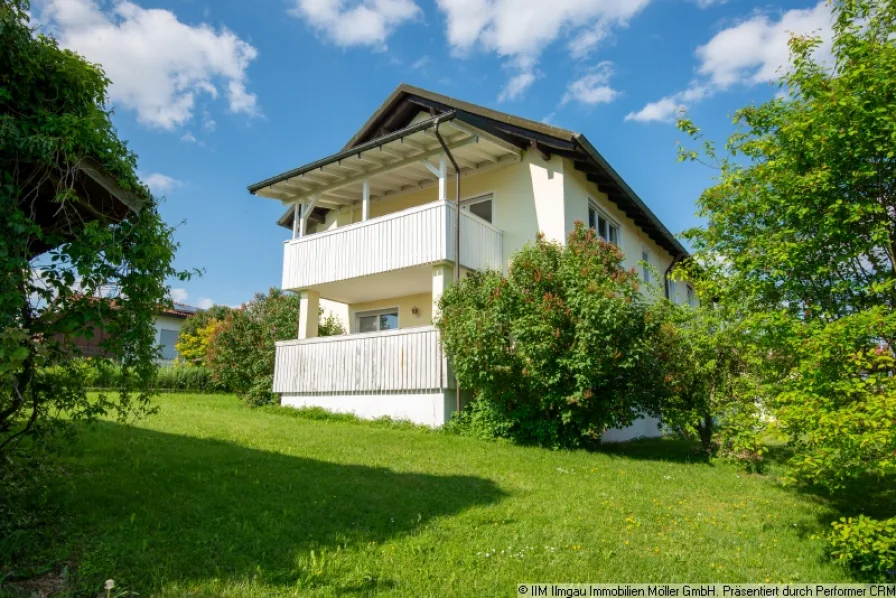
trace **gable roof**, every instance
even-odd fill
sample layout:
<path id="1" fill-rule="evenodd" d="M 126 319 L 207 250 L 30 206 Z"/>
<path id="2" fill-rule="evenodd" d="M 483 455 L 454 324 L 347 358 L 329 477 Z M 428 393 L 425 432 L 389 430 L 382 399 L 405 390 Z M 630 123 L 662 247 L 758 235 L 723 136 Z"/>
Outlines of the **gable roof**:
<path id="1" fill-rule="evenodd" d="M 521 149 L 538 151 L 547 157 L 556 154 L 572 160 L 575 168 L 581 171 L 654 241 L 677 258 L 687 257 L 688 252 L 634 191 L 610 165 L 583 134 L 508 114 L 406 84 L 400 84 L 337 154 L 248 187 L 253 194 L 263 187 L 288 178 L 306 170 L 341 158 L 359 150 L 412 132 L 413 127 L 427 127 L 425 123 L 414 123 L 414 118 L 422 112 L 428 112 L 434 117 L 440 115 L 467 124 L 491 135 L 496 139 Z M 284 225 L 291 217 L 288 212 L 280 220 Z"/>

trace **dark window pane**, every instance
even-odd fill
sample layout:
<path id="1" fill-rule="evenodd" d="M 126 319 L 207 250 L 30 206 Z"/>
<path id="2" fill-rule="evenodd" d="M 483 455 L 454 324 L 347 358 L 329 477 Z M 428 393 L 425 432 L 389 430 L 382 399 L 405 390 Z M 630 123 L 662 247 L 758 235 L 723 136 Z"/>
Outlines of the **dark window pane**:
<path id="1" fill-rule="evenodd" d="M 490 223 L 492 222 L 492 201 L 490 200 L 469 205 L 469 211 L 480 218 Z"/>
<path id="2" fill-rule="evenodd" d="M 160 342 L 162 358 L 168 360 L 177 358 L 176 344 L 180 333 L 176 330 L 162 329 L 160 331 Z"/>
<path id="3" fill-rule="evenodd" d="M 606 219 L 601 216 L 598 216 L 598 233 L 600 237 L 604 240 L 608 240 L 608 235 L 607 231 L 608 225 Z"/>
<path id="4" fill-rule="evenodd" d="M 359 332 L 373 332 L 378 330 L 377 325 L 377 316 L 365 316 L 363 317 L 359 317 Z"/>
<path id="5" fill-rule="evenodd" d="M 609 236 L 608 240 L 612 243 L 618 245 L 619 241 L 618 229 L 616 226 L 610 225 L 609 228 Z"/>
<path id="6" fill-rule="evenodd" d="M 597 225 L 597 213 L 594 209 L 589 207 L 588 214 L 588 224 L 591 229 L 596 229 Z"/>

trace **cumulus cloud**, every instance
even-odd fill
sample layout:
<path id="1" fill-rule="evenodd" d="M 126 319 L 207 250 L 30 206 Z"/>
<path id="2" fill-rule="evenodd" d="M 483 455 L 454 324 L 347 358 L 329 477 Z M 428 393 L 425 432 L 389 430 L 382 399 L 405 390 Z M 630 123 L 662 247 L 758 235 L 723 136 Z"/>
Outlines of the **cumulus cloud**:
<path id="1" fill-rule="evenodd" d="M 613 64 L 609 61 L 603 61 L 592 68 L 583 76 L 570 84 L 561 101 L 561 105 L 573 102 L 589 105 L 613 102 L 620 93 L 608 84 L 613 74 Z"/>
<path id="2" fill-rule="evenodd" d="M 289 13 L 306 21 L 317 31 L 335 44 L 343 47 L 358 46 L 368 46 L 380 49 L 385 49 L 388 37 L 401 25 L 417 18 L 423 13 L 413 0 L 295 0 L 295 5 Z"/>
<path id="3" fill-rule="evenodd" d="M 196 307 L 203 309 L 207 309 L 211 308 L 214 304 L 213 300 L 209 298 L 199 298 L 196 303 Z"/>
<path id="4" fill-rule="evenodd" d="M 92 61 L 101 64 L 112 83 L 109 90 L 110 100 L 114 105 L 134 110 L 140 123 L 168 130 L 179 127 L 192 119 L 198 96 L 216 98 L 223 93 L 231 112 L 253 115 L 259 112 L 257 97 L 247 89 L 247 68 L 257 55 L 256 49 L 225 28 L 217 30 L 207 24 L 189 25 L 182 22 L 170 11 L 161 9 L 145 9 L 127 0 L 115 0 L 107 10 L 93 0 L 43 0 L 39 19 L 41 24 L 55 35 L 62 46 L 76 51 Z"/>
<path id="5" fill-rule="evenodd" d="M 648 4 L 651 0 L 550 0 L 437 0 L 437 5 L 445 17 L 449 43 L 456 54 L 465 55 L 477 49 L 494 53 L 506 59 L 511 74 L 498 100 L 511 100 L 520 98 L 539 76 L 537 67 L 539 58 L 543 50 L 561 38 L 567 40 L 568 50 L 574 58 L 584 57 L 598 45 L 614 28 L 623 27 Z"/>
<path id="6" fill-rule="evenodd" d="M 143 181 L 150 189 L 153 193 L 158 194 L 164 193 L 169 191 L 180 185 L 181 181 L 161 173 L 152 173 L 141 177 Z"/>
<path id="7" fill-rule="evenodd" d="M 169 294 L 172 301 L 179 303 L 185 303 L 188 299 L 189 296 L 187 291 L 182 288 L 171 288 Z"/>
<path id="8" fill-rule="evenodd" d="M 831 14 L 826 2 L 822 1 L 812 8 L 788 10 L 776 20 L 765 14 L 759 14 L 719 32 L 706 44 L 697 48 L 695 55 L 698 61 L 697 76 L 686 89 L 647 104 L 639 111 L 630 113 L 625 119 L 643 122 L 658 121 L 671 121 L 678 112 L 693 103 L 735 86 L 748 86 L 773 80 L 780 74 L 781 68 L 788 68 L 789 54 L 788 41 L 792 35 L 820 34 L 824 42 L 818 50 L 817 58 L 823 61 L 830 58 L 831 26 Z"/>

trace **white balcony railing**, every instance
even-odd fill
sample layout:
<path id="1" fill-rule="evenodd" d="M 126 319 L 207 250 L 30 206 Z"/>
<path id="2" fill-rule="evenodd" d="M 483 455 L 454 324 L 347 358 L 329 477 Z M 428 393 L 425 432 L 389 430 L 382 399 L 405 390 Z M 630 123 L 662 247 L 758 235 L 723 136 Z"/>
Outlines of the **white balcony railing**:
<path id="1" fill-rule="evenodd" d="M 455 205 L 445 202 L 434 202 L 286 242 L 284 249 L 284 265 L 282 283 L 283 289 L 297 289 L 405 268 L 454 259 Z M 503 232 L 488 222 L 462 211 L 461 216 L 461 266 L 477 270 L 503 268 Z"/>
<path id="2" fill-rule="evenodd" d="M 440 347 L 438 330 L 431 326 L 379 332 L 277 342 L 273 393 L 323 393 L 413 391 L 438 390 L 454 386 L 449 375 L 447 361 Z"/>

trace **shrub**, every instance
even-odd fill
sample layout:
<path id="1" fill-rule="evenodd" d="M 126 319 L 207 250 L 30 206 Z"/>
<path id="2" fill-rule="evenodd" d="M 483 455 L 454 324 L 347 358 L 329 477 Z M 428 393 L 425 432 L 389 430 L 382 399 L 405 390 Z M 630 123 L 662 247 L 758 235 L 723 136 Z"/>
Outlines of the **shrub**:
<path id="1" fill-rule="evenodd" d="M 640 292 L 637 273 L 622 268 L 623 255 L 616 246 L 600 241 L 593 230 L 578 222 L 566 246 L 540 239 L 514 255 L 508 277 L 496 272 L 474 273 L 448 289 L 440 301 L 442 342 L 461 384 L 476 393 L 478 401 L 485 401 L 470 418 L 493 429 L 494 434 L 551 447 L 572 447 L 598 442 L 605 428 L 627 426 L 644 413 L 657 413 L 662 384 L 662 356 L 653 349 L 662 321 L 649 298 Z"/>
<path id="2" fill-rule="evenodd" d="M 151 388 L 156 391 L 175 392 L 194 392 L 201 393 L 228 392 L 227 387 L 215 380 L 210 370 L 201 366 L 189 366 L 177 365 L 158 368 L 156 375 L 151 384 Z M 89 358 L 81 360 L 80 370 L 88 387 L 97 390 L 117 390 L 122 382 L 121 367 L 111 360 L 102 358 Z"/>
<path id="3" fill-rule="evenodd" d="M 262 405 L 274 402 L 276 396 L 272 393 L 275 351 L 275 342 L 296 338 L 300 299 L 298 295 L 272 288 L 265 294 L 257 293 L 253 299 L 238 310 L 232 310 L 221 323 L 212 341 L 206 360 L 216 381 L 231 389 L 249 404 Z M 328 318 L 318 328 L 319 335 L 325 336 L 345 333 L 336 319 Z"/>
<path id="4" fill-rule="evenodd" d="M 834 522 L 828 539 L 832 547 L 832 555 L 871 577 L 882 579 L 896 569 L 896 518 L 877 520 L 861 515 L 856 518 L 841 518 L 839 522 Z"/>

